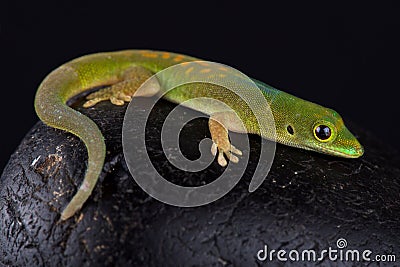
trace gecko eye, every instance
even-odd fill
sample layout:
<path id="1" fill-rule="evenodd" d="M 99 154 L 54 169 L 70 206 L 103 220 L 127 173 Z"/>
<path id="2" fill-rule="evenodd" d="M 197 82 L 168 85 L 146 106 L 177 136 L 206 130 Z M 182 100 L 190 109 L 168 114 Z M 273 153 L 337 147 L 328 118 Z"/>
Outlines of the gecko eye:
<path id="1" fill-rule="evenodd" d="M 331 128 L 325 125 L 321 124 L 314 126 L 314 135 L 316 138 L 318 140 L 322 142 L 328 142 L 332 135 L 332 131 Z"/>

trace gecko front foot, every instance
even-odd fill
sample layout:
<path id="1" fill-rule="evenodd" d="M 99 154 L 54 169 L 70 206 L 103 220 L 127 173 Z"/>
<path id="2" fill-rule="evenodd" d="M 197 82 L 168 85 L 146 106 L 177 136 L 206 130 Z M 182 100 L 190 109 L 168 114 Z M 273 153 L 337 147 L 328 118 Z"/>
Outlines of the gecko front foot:
<path id="1" fill-rule="evenodd" d="M 236 154 L 240 156 L 243 153 L 238 149 L 229 143 L 229 145 L 222 148 L 215 143 L 214 142 L 211 148 L 211 153 L 215 156 L 216 156 L 218 152 L 218 162 L 220 166 L 225 167 L 227 164 L 227 160 L 226 162 L 225 155 L 231 162 L 235 163 L 238 163 L 239 159 L 238 157 L 233 154 Z"/>
<path id="2" fill-rule="evenodd" d="M 211 118 L 209 121 L 209 128 L 212 136 L 213 144 L 211 148 L 211 152 L 215 157 L 218 152 L 218 162 L 220 166 L 225 167 L 227 164 L 225 157 L 234 163 L 238 163 L 239 159 L 236 155 L 242 156 L 242 152 L 230 143 L 228 135 L 228 131 L 222 124 L 215 120 Z"/>

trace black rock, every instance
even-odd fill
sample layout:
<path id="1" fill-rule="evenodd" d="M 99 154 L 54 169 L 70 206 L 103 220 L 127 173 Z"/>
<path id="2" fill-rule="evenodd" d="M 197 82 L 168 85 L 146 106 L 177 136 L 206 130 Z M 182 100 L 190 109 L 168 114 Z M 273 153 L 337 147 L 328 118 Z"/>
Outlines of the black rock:
<path id="1" fill-rule="evenodd" d="M 129 173 L 123 157 L 121 141 L 121 130 L 125 108 L 102 102 L 93 108 L 83 110 L 78 103 L 74 107 L 90 117 L 98 124 L 105 136 L 107 147 L 107 157 L 103 172 L 92 196 L 76 216 L 64 222 L 59 222 L 59 214 L 69 201 L 80 184 L 86 168 L 87 153 L 83 143 L 73 135 L 46 126 L 39 121 L 26 136 L 9 161 L 0 179 L 0 265 L 25 266 L 247 266 L 259 266 L 268 262 L 257 259 L 257 253 L 267 245 L 268 249 L 301 250 L 313 249 L 318 252 L 331 247 L 337 250 L 337 240 L 343 238 L 347 240 L 347 249 L 370 250 L 375 254 L 396 254 L 400 258 L 400 154 L 383 145 L 367 132 L 350 125 L 350 129 L 357 134 L 366 151 L 365 155 L 358 159 L 343 159 L 278 145 L 274 162 L 269 175 L 262 185 L 253 193 L 248 192 L 252 166 L 256 163 L 260 143 L 258 137 L 250 136 L 252 151 L 248 170 L 243 178 L 234 189 L 221 199 L 208 205 L 195 208 L 180 208 L 164 204 L 148 196 L 135 182 Z M 147 141 L 153 163 L 161 174 L 168 176 L 170 181 L 181 185 L 192 186 L 208 183 L 222 171 L 215 161 L 206 173 L 192 173 L 178 172 L 166 161 L 159 144 L 163 116 L 153 116 Z M 186 126 L 191 129 L 183 132 L 184 140 L 193 140 L 193 143 L 183 142 L 183 149 L 188 157 L 197 158 L 199 154 L 197 147 L 198 141 L 208 135 L 207 119 L 199 119 Z M 163 101 L 155 107 L 154 114 L 167 114 L 175 105 Z M 332 262 L 326 256 L 319 265 L 325 266 L 358 265 L 360 263 L 342 261 Z M 284 264 L 275 257 L 274 263 L 280 266 Z M 298 262 L 289 261 L 287 265 L 298 266 Z M 306 260 L 299 265 L 315 265 Z"/>

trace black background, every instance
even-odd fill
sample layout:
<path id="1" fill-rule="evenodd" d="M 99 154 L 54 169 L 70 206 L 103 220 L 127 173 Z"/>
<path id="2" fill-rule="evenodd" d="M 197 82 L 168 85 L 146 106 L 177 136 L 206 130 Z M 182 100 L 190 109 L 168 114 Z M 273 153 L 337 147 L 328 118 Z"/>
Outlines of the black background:
<path id="1" fill-rule="evenodd" d="M 0 106 L 1 121 L 0 170 L 4 167 L 9 157 L 27 132 L 37 120 L 33 107 L 34 94 L 42 79 L 53 69 L 65 62 L 78 56 L 94 52 L 141 48 L 172 51 L 192 55 L 202 59 L 224 63 L 240 70 L 246 74 L 295 95 L 337 110 L 345 120 L 350 120 L 371 131 L 381 139 L 399 149 L 399 107 L 398 86 L 400 54 L 400 9 L 391 2 L 377 1 L 373 4 L 362 2 L 340 5 L 335 2 L 320 4 L 301 1 L 294 2 L 278 1 L 257 4 L 247 1 L 216 1 L 212 3 L 201 1 L 188 1 L 184 4 L 174 4 L 169 1 L 141 3 L 137 1 L 122 2 L 114 1 L 103 2 L 98 1 L 74 3 L 70 1 L 64 3 L 57 1 L 45 4 L 38 1 L 13 1 L 0 4 L 1 85 Z"/>

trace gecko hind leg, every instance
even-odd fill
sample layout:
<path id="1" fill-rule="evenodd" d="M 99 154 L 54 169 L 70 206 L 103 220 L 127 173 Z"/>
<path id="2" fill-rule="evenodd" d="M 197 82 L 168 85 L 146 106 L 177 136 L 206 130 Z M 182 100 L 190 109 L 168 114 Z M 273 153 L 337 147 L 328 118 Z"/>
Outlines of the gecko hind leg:
<path id="1" fill-rule="evenodd" d="M 151 96 L 155 94 L 160 90 L 160 86 L 157 81 L 153 78 L 150 80 L 145 89 L 141 89 L 139 93 L 135 94 L 138 89 L 143 83 L 153 75 L 153 73 L 147 69 L 139 66 L 135 66 L 125 71 L 120 81 L 107 87 L 101 89 L 95 92 L 90 94 L 86 97 L 87 101 L 83 105 L 85 108 L 93 106 L 102 101 L 110 100 L 112 104 L 117 105 L 122 105 L 126 102 L 130 102 L 133 95 L 138 96 Z"/>

